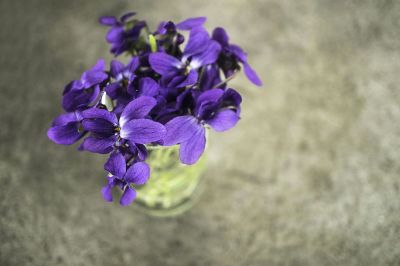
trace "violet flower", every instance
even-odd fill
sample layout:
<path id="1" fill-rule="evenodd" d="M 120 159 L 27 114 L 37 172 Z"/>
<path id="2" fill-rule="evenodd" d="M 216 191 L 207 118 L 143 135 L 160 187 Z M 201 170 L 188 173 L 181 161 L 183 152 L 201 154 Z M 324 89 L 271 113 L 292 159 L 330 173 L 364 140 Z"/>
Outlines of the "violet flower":
<path id="1" fill-rule="evenodd" d="M 237 112 L 229 107 L 220 106 L 224 96 L 224 91 L 221 89 L 213 89 L 204 92 L 197 97 L 193 115 L 178 116 L 165 124 L 167 132 L 165 137 L 163 140 L 163 145 L 168 146 L 180 144 L 180 159 L 182 163 L 188 164 L 192 164 L 196 163 L 204 151 L 206 142 L 205 128 L 207 124 L 209 126 L 218 132 L 223 132 L 235 126 L 239 119 L 239 116 Z"/>
<path id="2" fill-rule="evenodd" d="M 65 111 L 70 112 L 77 110 L 86 108 L 98 98 L 100 91 L 100 85 L 105 82 L 108 78 L 108 76 L 105 72 L 105 61 L 101 58 L 91 69 L 83 73 L 80 80 L 76 80 L 69 83 L 65 88 L 63 94 L 62 105 Z"/>
<path id="3" fill-rule="evenodd" d="M 106 36 L 107 42 L 111 44 L 110 52 L 117 56 L 125 52 L 131 51 L 134 47 L 139 38 L 141 31 L 147 24 L 143 21 L 129 21 L 129 19 L 137 13 L 131 12 L 125 14 L 118 20 L 113 16 L 104 16 L 99 19 L 99 22 L 103 25 L 111 27 Z"/>
<path id="4" fill-rule="evenodd" d="M 219 28 L 215 28 L 212 34 L 212 38 L 218 42 L 221 45 L 222 49 L 220 56 L 218 60 L 218 64 L 225 73 L 227 77 L 231 76 L 236 69 L 237 71 L 239 61 L 243 65 L 244 71 L 248 79 L 253 83 L 258 86 L 262 86 L 262 82 L 255 71 L 251 67 L 248 62 L 247 55 L 242 49 L 242 48 L 237 45 L 233 44 L 229 44 L 229 37 L 226 32 L 223 28 L 217 27 Z"/>
<path id="5" fill-rule="evenodd" d="M 109 172 L 108 179 L 108 184 L 102 188 L 102 195 L 105 201 L 113 201 L 112 193 L 112 189 L 117 186 L 124 191 L 120 199 L 120 204 L 123 206 L 129 205 L 136 197 L 136 192 L 131 186 L 131 184 L 140 185 L 145 184 L 148 179 L 150 175 L 150 168 L 146 163 L 142 162 L 137 162 L 131 165 L 127 168 L 126 162 L 124 157 L 121 153 L 117 152 L 112 154 L 104 166 L 104 169 Z"/>
<path id="6" fill-rule="evenodd" d="M 112 60 L 110 66 L 110 75 L 113 81 L 108 85 L 106 86 L 105 90 L 108 96 L 109 96 L 113 99 L 122 98 L 127 97 L 127 90 L 131 85 L 136 76 L 134 73 L 139 65 L 139 58 L 134 56 L 126 66 L 122 63 L 116 60 Z"/>
<path id="7" fill-rule="evenodd" d="M 81 120 L 83 119 L 79 111 L 75 111 L 77 112 L 66 113 L 59 116 L 53 121 L 52 125 L 48 131 L 47 135 L 51 140 L 57 144 L 66 145 L 70 145 L 74 143 L 84 136 L 85 132 L 81 127 Z"/>
<path id="8" fill-rule="evenodd" d="M 113 113 L 103 109 L 94 108 L 87 110 L 82 113 L 83 118 L 82 125 L 85 130 L 92 134 L 84 140 L 79 149 L 103 154 L 111 152 L 114 148 L 114 145 L 120 146 L 121 144 L 125 144 L 122 140 L 126 140 L 133 144 L 146 144 L 161 140 L 165 134 L 165 127 L 159 123 L 145 118 L 151 110 L 156 104 L 156 100 L 150 97 L 142 96 L 130 102 L 125 108 L 119 118 Z"/>
<path id="9" fill-rule="evenodd" d="M 211 40 L 206 30 L 202 27 L 195 27 L 190 32 L 189 39 L 187 44 L 180 59 L 178 59 L 166 53 L 162 52 L 153 53 L 149 55 L 149 62 L 154 71 L 161 75 L 164 80 L 168 80 L 169 86 L 167 87 L 171 87 L 171 83 L 178 87 L 188 86 L 196 83 L 198 76 L 197 69 L 204 65 L 211 64 L 217 60 L 221 47 L 216 41 Z M 179 83 L 175 82 L 178 77 L 183 75 L 185 78 Z"/>

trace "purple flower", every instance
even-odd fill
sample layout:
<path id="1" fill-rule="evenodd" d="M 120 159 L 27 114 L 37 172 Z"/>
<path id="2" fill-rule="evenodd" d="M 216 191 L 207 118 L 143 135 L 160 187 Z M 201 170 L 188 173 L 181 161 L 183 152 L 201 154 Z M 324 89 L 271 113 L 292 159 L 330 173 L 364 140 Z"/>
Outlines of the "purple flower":
<path id="1" fill-rule="evenodd" d="M 122 206 L 126 206 L 130 204 L 136 197 L 136 192 L 131 186 L 131 184 L 142 185 L 146 183 L 150 175 L 150 168 L 146 163 L 142 162 L 137 162 L 131 165 L 127 169 L 127 165 L 124 156 L 118 152 L 114 152 L 110 157 L 104 166 L 104 169 L 109 172 L 108 179 L 108 184 L 102 188 L 102 195 L 105 201 L 111 202 L 113 200 L 112 193 L 112 189 L 117 185 L 123 192 L 123 193 L 120 199 L 120 203 Z"/>
<path id="2" fill-rule="evenodd" d="M 66 113 L 59 116 L 53 121 L 52 125 L 48 131 L 47 135 L 51 140 L 57 144 L 66 145 L 70 145 L 74 143 L 84 136 L 85 132 L 81 127 L 81 123 L 82 117 L 79 111 L 70 113 Z"/>
<path id="3" fill-rule="evenodd" d="M 111 152 L 114 148 L 114 144 L 118 146 L 128 143 L 135 144 L 146 144 L 161 140 L 165 134 L 165 127 L 161 124 L 150 119 L 145 118 L 151 110 L 156 104 L 156 100 L 150 97 L 142 96 L 130 102 L 124 109 L 119 119 L 115 114 L 104 109 L 92 108 L 82 113 L 83 118 L 82 125 L 85 130 L 92 134 L 84 140 L 79 149 L 103 154 Z"/>
<path id="4" fill-rule="evenodd" d="M 186 164 L 194 164 L 201 156 L 205 148 L 206 139 L 205 132 L 205 126 L 208 125 L 216 131 L 221 132 L 225 131 L 235 126 L 239 118 L 238 112 L 234 109 L 237 106 L 223 106 L 224 98 L 229 100 L 230 104 L 240 104 L 241 99 L 232 100 L 230 95 L 226 96 L 224 91 L 221 89 L 214 89 L 203 92 L 199 95 L 195 102 L 195 107 L 192 115 L 179 116 L 172 119 L 165 125 L 167 132 L 163 141 L 163 145 L 168 146 L 178 144 L 180 144 L 180 160 Z M 233 94 L 230 90 L 228 93 Z"/>
<path id="5" fill-rule="evenodd" d="M 136 76 L 134 73 L 139 65 L 139 57 L 133 57 L 130 62 L 126 66 L 122 63 L 116 60 L 112 60 L 110 66 L 110 75 L 113 81 L 106 86 L 105 90 L 108 96 L 109 96 L 113 99 L 124 98 L 128 97 L 127 94 L 128 89 L 131 85 Z"/>
<path id="6" fill-rule="evenodd" d="M 153 70 L 162 76 L 164 80 L 168 80 L 169 85 L 172 83 L 176 86 L 181 87 L 191 85 L 197 82 L 198 76 L 197 69 L 205 65 L 214 63 L 217 59 L 221 49 L 220 45 L 216 41 L 211 40 L 206 30 L 202 27 L 195 27 L 190 32 L 189 40 L 184 50 L 180 60 L 166 53 L 162 52 L 153 53 L 149 55 L 149 62 Z M 176 82 L 178 78 L 180 82 Z"/>
<path id="7" fill-rule="evenodd" d="M 234 71 L 238 68 L 238 61 L 243 65 L 244 71 L 248 79 L 257 86 L 261 86 L 262 82 L 256 73 L 251 67 L 248 63 L 247 54 L 238 46 L 233 44 L 229 44 L 229 37 L 224 29 L 219 27 L 215 28 L 212 34 L 212 39 L 216 40 L 222 47 L 222 51 L 218 60 L 219 65 L 225 73 L 227 77 L 228 76 L 232 75 Z"/>
<path id="8" fill-rule="evenodd" d="M 70 112 L 80 109 L 86 108 L 98 98 L 100 91 L 100 85 L 108 79 L 108 76 L 105 72 L 105 61 L 101 58 L 91 69 L 83 73 L 80 80 L 76 80 L 69 83 L 65 88 L 63 94 L 62 105 L 65 111 Z"/>
<path id="9" fill-rule="evenodd" d="M 117 56 L 127 51 L 132 51 L 139 38 L 141 31 L 147 24 L 143 21 L 129 21 L 130 18 L 135 15 L 134 11 L 121 16 L 119 22 L 115 16 L 104 16 L 99 19 L 99 22 L 103 25 L 111 27 L 106 36 L 107 42 L 111 44 L 110 52 Z"/>

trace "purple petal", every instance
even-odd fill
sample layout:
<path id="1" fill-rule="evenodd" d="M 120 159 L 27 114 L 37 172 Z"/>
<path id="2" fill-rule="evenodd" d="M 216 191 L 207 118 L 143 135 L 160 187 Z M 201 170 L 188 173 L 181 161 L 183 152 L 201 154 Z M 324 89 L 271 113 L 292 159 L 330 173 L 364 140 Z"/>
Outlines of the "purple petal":
<path id="1" fill-rule="evenodd" d="M 137 14 L 135 13 L 137 12 L 129 12 L 125 14 L 120 17 L 120 21 L 123 22 L 124 22 L 131 17 Z"/>
<path id="2" fill-rule="evenodd" d="M 199 107 L 202 104 L 212 102 L 218 102 L 221 98 L 223 96 L 224 92 L 222 89 L 212 89 L 204 92 L 198 97 L 196 101 L 196 105 Z"/>
<path id="3" fill-rule="evenodd" d="M 50 128 L 47 133 L 48 138 L 57 144 L 66 145 L 70 145 L 74 143 L 80 139 L 85 133 L 86 132 L 80 132 L 79 129 L 79 123 L 77 122 L 71 122 L 61 126 L 55 126 Z"/>
<path id="4" fill-rule="evenodd" d="M 133 119 L 137 119 L 145 117 L 157 103 L 157 102 L 154 98 L 146 96 L 142 96 L 140 97 L 135 99 L 128 104 L 124 109 L 121 115 L 120 120 L 120 125 L 122 128 L 124 124 Z"/>
<path id="5" fill-rule="evenodd" d="M 196 70 L 192 69 L 187 76 L 185 80 L 178 84 L 177 87 L 183 87 L 192 85 L 196 83 L 198 79 L 198 72 Z"/>
<path id="6" fill-rule="evenodd" d="M 115 82 L 110 84 L 105 87 L 105 90 L 108 96 L 110 96 L 110 98 L 115 99 L 119 96 L 120 91 L 121 87 L 121 84 L 119 82 Z"/>
<path id="7" fill-rule="evenodd" d="M 156 96 L 158 94 L 160 87 L 157 82 L 152 79 L 153 78 L 145 77 L 147 78 L 142 78 L 139 83 L 139 91 L 140 95 L 152 96 Z"/>
<path id="8" fill-rule="evenodd" d="M 186 61 L 190 56 L 203 52 L 206 48 L 210 39 L 207 31 L 202 27 L 198 27 L 191 30 L 190 33 L 188 42 L 184 50 L 184 55 L 182 59 L 182 61 Z"/>
<path id="9" fill-rule="evenodd" d="M 176 27 L 181 30 L 191 30 L 192 28 L 201 26 L 205 23 L 207 18 L 205 17 L 197 17 L 193 18 L 190 18 L 183 21 L 177 24 Z"/>
<path id="10" fill-rule="evenodd" d="M 195 69 L 196 69 L 204 65 L 211 64 L 215 62 L 217 60 L 221 50 L 221 47 L 219 43 L 211 39 L 208 43 L 207 48 L 201 53 L 197 55 L 194 55 L 191 62 L 190 61 L 190 66 Z"/>
<path id="11" fill-rule="evenodd" d="M 125 67 L 124 64 L 116 60 L 112 60 L 110 64 L 110 70 L 112 77 L 117 78 L 118 74 L 119 74 L 123 71 Z"/>
<path id="12" fill-rule="evenodd" d="M 184 142 L 192 137 L 202 126 L 200 125 L 195 117 L 189 115 L 185 116 L 180 116 L 176 117 L 168 122 L 165 126 L 167 132 L 163 140 L 163 145 L 169 146 Z"/>
<path id="13" fill-rule="evenodd" d="M 102 135 L 112 135 L 115 131 L 115 126 L 108 121 L 103 119 L 85 119 L 82 121 L 82 125 L 85 130 L 94 133 Z"/>
<path id="14" fill-rule="evenodd" d="M 82 112 L 82 117 L 86 119 L 102 119 L 107 121 L 111 123 L 112 124 L 117 125 L 118 123 L 117 116 L 116 118 L 115 114 L 104 109 L 95 108 L 91 108 Z"/>
<path id="15" fill-rule="evenodd" d="M 125 175 L 125 181 L 129 183 L 133 183 L 138 185 L 142 185 L 146 183 L 150 175 L 150 169 L 147 163 L 142 162 L 138 162 L 129 167 Z"/>
<path id="16" fill-rule="evenodd" d="M 121 129 L 120 136 L 125 139 L 129 140 L 134 143 L 145 144 L 153 142 L 160 140 L 164 138 L 166 132 L 165 127 L 161 124 L 153 121 L 149 119 L 133 119 L 123 125 Z"/>
<path id="17" fill-rule="evenodd" d="M 129 205 L 136 197 L 136 191 L 132 189 L 128 184 L 125 189 L 123 194 L 120 199 L 120 205 L 125 206 Z"/>
<path id="18" fill-rule="evenodd" d="M 107 171 L 113 175 L 120 178 L 123 178 L 126 172 L 126 162 L 124 157 L 121 153 L 117 152 L 111 154 L 107 162 L 105 163 L 104 168 Z"/>
<path id="19" fill-rule="evenodd" d="M 219 43 L 220 43 L 222 47 L 228 46 L 229 44 L 229 37 L 226 32 L 225 29 L 221 28 L 222 27 L 218 27 L 214 29 L 212 35 L 212 39 L 213 39 Z"/>
<path id="20" fill-rule="evenodd" d="M 129 142 L 129 149 L 130 153 L 138 157 L 136 158 L 140 161 L 144 161 L 147 159 L 148 153 L 145 145 L 132 143 L 133 142 Z"/>
<path id="21" fill-rule="evenodd" d="M 159 52 L 155 53 L 150 54 L 149 58 L 149 62 L 151 66 L 154 71 L 161 75 L 164 75 L 169 73 L 178 71 L 181 67 L 183 67 L 182 63 L 177 59 L 165 53 Z"/>
<path id="22" fill-rule="evenodd" d="M 122 26 L 113 26 L 108 32 L 106 36 L 106 38 L 107 42 L 112 43 L 117 43 L 123 40 L 124 30 Z"/>
<path id="23" fill-rule="evenodd" d="M 52 123 L 52 127 L 57 126 L 62 126 L 67 124 L 71 122 L 75 122 L 79 121 L 75 112 L 70 112 L 72 113 L 67 113 L 59 115 L 58 117 L 54 119 Z"/>
<path id="24" fill-rule="evenodd" d="M 217 65 L 216 64 L 212 64 L 207 66 L 202 77 L 202 79 L 200 85 L 201 88 L 206 90 L 210 89 L 214 87 L 221 82 L 220 73 L 220 71 Z"/>
<path id="25" fill-rule="evenodd" d="M 184 142 L 180 144 L 180 159 L 182 163 L 190 165 L 196 163 L 202 154 L 203 154 L 205 147 L 206 140 L 205 135 L 205 131 L 204 127 L 201 127 L 201 130 L 197 131 L 197 133 L 191 138 Z"/>
<path id="26" fill-rule="evenodd" d="M 104 186 L 101 190 L 102 196 L 104 200 L 108 202 L 112 202 L 113 200 L 112 191 L 112 187 L 111 185 L 108 185 Z"/>
<path id="27" fill-rule="evenodd" d="M 78 150 L 83 150 L 95 153 L 103 154 L 107 154 L 113 151 L 115 142 L 116 142 L 117 138 L 115 135 L 106 138 L 102 138 L 93 136 L 86 137 L 80 146 L 79 146 Z"/>
<path id="28" fill-rule="evenodd" d="M 215 131 L 220 132 L 228 130 L 233 127 L 235 126 L 239 119 L 239 117 L 235 111 L 229 109 L 225 109 L 225 110 L 218 111 L 213 118 L 207 121 L 206 121 Z"/>
<path id="29" fill-rule="evenodd" d="M 249 80 L 254 84 L 258 86 L 262 86 L 262 82 L 255 71 L 252 69 L 250 65 L 246 62 L 243 63 L 244 71 L 244 72 Z"/>
<path id="30" fill-rule="evenodd" d="M 99 18 L 99 23 L 106 26 L 111 26 L 117 23 L 117 21 L 116 17 L 112 16 L 103 16 Z"/>
<path id="31" fill-rule="evenodd" d="M 247 55 L 242 49 L 242 48 L 236 45 L 230 45 L 230 47 L 229 47 L 232 53 L 237 57 L 238 57 L 239 61 L 243 63 L 246 62 L 247 62 Z"/>
<path id="32" fill-rule="evenodd" d="M 66 85 L 63 91 L 63 95 L 67 94 L 68 92 L 76 90 L 79 91 L 83 89 L 84 89 L 82 82 L 79 80 L 74 80 L 72 81 Z"/>
<path id="33" fill-rule="evenodd" d="M 242 101 L 242 97 L 241 96 L 236 90 L 230 88 L 225 91 L 223 96 L 222 99 L 223 102 L 233 106 L 238 108 Z"/>
<path id="34" fill-rule="evenodd" d="M 95 87 L 85 90 L 72 90 L 64 94 L 62 100 L 62 105 L 65 111 L 70 112 L 76 111 L 78 109 L 84 107 L 86 107 L 94 101 L 98 96 L 100 92 L 100 90 L 99 86 L 95 86 Z"/>
<path id="35" fill-rule="evenodd" d="M 127 67 L 129 71 L 133 73 L 138 67 L 140 63 L 139 61 L 139 57 L 137 56 L 135 56 L 135 58 L 134 56 L 128 64 Z"/>
<path id="36" fill-rule="evenodd" d="M 139 160 L 144 161 L 147 159 L 148 153 L 148 152 L 145 145 L 139 144 L 136 145 L 137 149 L 137 155 Z"/>
<path id="37" fill-rule="evenodd" d="M 89 70 L 83 73 L 81 80 L 82 84 L 87 88 L 91 87 L 100 83 L 104 81 L 108 77 L 106 73 L 104 71 L 105 66 L 105 62 L 104 59 L 99 59 L 95 65 Z"/>

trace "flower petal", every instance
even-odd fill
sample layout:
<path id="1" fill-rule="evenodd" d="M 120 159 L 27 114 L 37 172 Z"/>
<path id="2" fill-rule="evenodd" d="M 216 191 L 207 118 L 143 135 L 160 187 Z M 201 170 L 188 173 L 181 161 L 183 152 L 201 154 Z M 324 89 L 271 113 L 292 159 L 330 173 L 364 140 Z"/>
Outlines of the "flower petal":
<path id="1" fill-rule="evenodd" d="M 95 65 L 89 70 L 83 73 L 81 80 L 82 84 L 87 88 L 91 87 L 100 83 L 104 81 L 108 77 L 106 73 L 104 72 L 105 64 L 105 60 L 103 59 L 99 59 Z"/>
<path id="2" fill-rule="evenodd" d="M 196 27 L 190 31 L 189 38 L 187 45 L 185 47 L 184 51 L 182 61 L 186 61 L 189 57 L 199 53 L 203 52 L 206 48 L 210 39 L 210 38 L 207 31 L 202 27 Z"/>
<path id="3" fill-rule="evenodd" d="M 199 107 L 201 104 L 206 103 L 211 103 L 218 102 L 221 98 L 223 96 L 224 92 L 222 89 L 212 89 L 204 92 L 198 97 L 196 101 L 196 105 Z"/>
<path id="4" fill-rule="evenodd" d="M 198 55 L 194 55 L 191 62 L 190 61 L 190 66 L 194 69 L 196 69 L 204 65 L 211 64 L 215 62 L 217 60 L 221 50 L 221 47 L 219 43 L 213 40 L 210 40 L 207 45 L 205 50 L 199 54 Z"/>
<path id="5" fill-rule="evenodd" d="M 262 86 L 262 82 L 255 71 L 252 69 L 250 65 L 246 62 L 243 63 L 244 71 L 244 72 L 249 80 L 254 84 L 258 86 Z"/>
<path id="6" fill-rule="evenodd" d="M 198 79 L 198 72 L 196 70 L 192 69 L 183 81 L 176 86 L 179 87 L 183 87 L 192 85 L 196 83 Z"/>
<path id="7" fill-rule="evenodd" d="M 97 137 L 93 136 L 86 137 L 80 146 L 79 146 L 78 150 L 83 150 L 95 153 L 103 154 L 107 154 L 113 151 L 114 147 L 114 144 L 118 138 L 114 135 L 106 138 Z"/>
<path id="8" fill-rule="evenodd" d="M 123 71 L 125 67 L 124 64 L 116 60 L 112 60 L 110 64 L 110 71 L 113 78 L 117 78 L 118 74 L 122 72 Z"/>
<path id="9" fill-rule="evenodd" d="M 154 71 L 161 75 L 164 75 L 172 72 L 176 72 L 179 68 L 183 67 L 181 62 L 177 59 L 176 58 L 165 53 L 160 52 L 156 52 L 149 55 L 149 62 L 151 66 Z"/>
<path id="10" fill-rule="evenodd" d="M 206 140 L 205 135 L 205 131 L 204 127 L 201 127 L 201 130 L 197 131 L 197 133 L 191 138 L 184 142 L 180 144 L 180 159 L 182 163 L 190 165 L 196 163 L 202 154 L 203 154 L 205 147 Z"/>
<path id="11" fill-rule="evenodd" d="M 137 56 L 133 57 L 132 57 L 131 61 L 128 63 L 127 67 L 130 72 L 134 72 L 138 67 L 140 63 L 139 61 L 139 57 Z M 134 76 L 133 74 L 132 76 Z"/>
<path id="12" fill-rule="evenodd" d="M 111 26 L 117 23 L 117 21 L 116 17 L 112 16 L 103 16 L 99 18 L 99 23 L 106 26 Z"/>
<path id="13" fill-rule="evenodd" d="M 247 62 L 247 53 L 243 51 L 243 49 L 237 45 L 232 44 L 232 45 L 229 46 L 231 52 L 238 58 L 240 62 L 245 63 L 243 62 Z"/>
<path id="14" fill-rule="evenodd" d="M 67 92 L 63 95 L 62 101 L 62 105 L 65 111 L 70 112 L 76 111 L 77 109 L 81 108 L 86 107 L 95 100 L 98 96 L 100 92 L 100 90 L 99 86 L 95 86 L 95 87 L 89 89 L 83 90 L 84 89 L 75 90 L 71 90 Z"/>
<path id="15" fill-rule="evenodd" d="M 138 185 L 142 185 L 146 183 L 150 175 L 150 169 L 147 163 L 142 162 L 138 162 L 129 167 L 125 175 L 125 181 L 129 183 L 133 183 Z"/>
<path id="16" fill-rule="evenodd" d="M 98 134 L 104 136 L 109 136 L 115 133 L 115 127 L 113 124 L 106 120 L 102 119 L 84 119 L 82 122 L 82 127 L 87 131 Z"/>
<path id="17" fill-rule="evenodd" d="M 149 119 L 133 119 L 123 125 L 120 132 L 120 136 L 125 139 L 129 140 L 134 143 L 145 144 L 157 141 L 163 139 L 165 135 L 166 131 L 165 127 L 161 124 L 153 121 Z"/>
<path id="18" fill-rule="evenodd" d="M 105 87 L 105 91 L 110 98 L 112 99 L 116 99 L 119 95 L 121 92 L 121 88 L 122 88 L 120 83 L 119 82 L 115 82 L 110 84 Z"/>
<path id="19" fill-rule="evenodd" d="M 71 122 L 77 122 L 78 120 L 77 116 L 75 112 L 71 112 L 69 113 L 65 113 L 60 115 L 56 118 L 54 119 L 52 123 L 52 127 L 57 126 L 62 126 L 67 124 Z"/>
<path id="20" fill-rule="evenodd" d="M 106 36 L 106 40 L 110 43 L 117 43 L 122 41 L 123 40 L 124 30 L 122 26 L 113 26 L 108 32 Z"/>
<path id="21" fill-rule="evenodd" d="M 208 90 L 214 87 L 221 82 L 220 74 L 220 70 L 217 65 L 218 64 L 212 64 L 207 66 L 203 74 L 200 84 L 200 88 L 205 89 L 203 90 Z"/>
<path id="22" fill-rule="evenodd" d="M 226 32 L 225 29 L 221 28 L 222 27 L 218 27 L 214 29 L 212 35 L 212 39 L 213 39 L 219 43 L 220 43 L 222 47 L 228 46 L 229 44 L 229 37 Z"/>
<path id="23" fill-rule="evenodd" d="M 136 197 L 136 191 L 133 189 L 128 185 L 127 185 L 125 189 L 123 194 L 120 199 L 120 205 L 125 206 L 129 205 Z"/>
<path id="24" fill-rule="evenodd" d="M 115 152 L 111 154 L 107 162 L 105 163 L 104 168 L 107 171 L 113 175 L 120 178 L 123 178 L 126 172 L 126 162 L 124 157 L 121 153 L 117 152 Z"/>
<path id="25" fill-rule="evenodd" d="M 57 144 L 66 145 L 70 145 L 74 143 L 80 139 L 85 133 L 86 132 L 80 132 L 79 129 L 79 123 L 77 122 L 71 122 L 61 126 L 55 126 L 50 128 L 47 133 L 48 138 Z"/>
<path id="26" fill-rule="evenodd" d="M 82 112 L 82 117 L 86 119 L 102 119 L 107 121 L 112 124 L 116 125 L 119 123 L 115 114 L 104 109 L 95 108 L 91 108 Z"/>
<path id="27" fill-rule="evenodd" d="M 157 103 L 157 102 L 154 98 L 147 96 L 142 96 L 135 99 L 128 104 L 124 109 L 121 115 L 120 120 L 120 125 L 122 128 L 124 124 L 133 119 L 137 119 L 145 117 Z"/>
<path id="28" fill-rule="evenodd" d="M 157 82 L 152 79 L 153 78 L 146 77 L 144 78 L 142 78 L 139 83 L 139 91 L 140 95 L 151 96 L 155 96 L 158 94 L 160 87 Z"/>
<path id="29" fill-rule="evenodd" d="M 137 12 L 129 12 L 125 14 L 120 17 L 121 22 L 124 22 L 131 17 L 137 14 L 135 13 Z"/>
<path id="30" fill-rule="evenodd" d="M 177 24 L 176 27 L 181 30 L 191 30 L 192 28 L 201 26 L 205 23 L 207 18 L 205 17 L 195 17 L 193 18 L 189 18 Z"/>
<path id="31" fill-rule="evenodd" d="M 228 109 L 223 109 L 225 110 L 218 111 L 215 115 L 214 117 L 207 121 L 206 121 L 215 131 L 220 132 L 228 130 L 236 125 L 236 124 L 240 118 L 239 117 L 235 111 Z"/>
<path id="32" fill-rule="evenodd" d="M 192 137 L 202 126 L 200 125 L 195 117 L 189 115 L 185 116 L 179 116 L 174 118 L 168 122 L 165 126 L 167 132 L 163 140 L 163 145 L 169 146 L 184 142 Z"/>
<path id="33" fill-rule="evenodd" d="M 102 196 L 104 200 L 108 202 L 112 202 L 113 200 L 112 191 L 112 187 L 111 185 L 108 185 L 104 186 L 101 190 Z"/>
<path id="34" fill-rule="evenodd" d="M 222 100 L 224 103 L 238 108 L 242 101 L 242 97 L 241 96 L 236 90 L 229 88 L 224 92 L 222 99 Z"/>

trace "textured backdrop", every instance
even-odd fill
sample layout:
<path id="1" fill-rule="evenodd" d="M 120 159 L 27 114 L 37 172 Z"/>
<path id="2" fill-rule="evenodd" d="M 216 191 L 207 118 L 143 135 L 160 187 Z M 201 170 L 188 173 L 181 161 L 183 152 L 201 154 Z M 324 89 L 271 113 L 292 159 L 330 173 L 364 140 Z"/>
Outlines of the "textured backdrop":
<path id="1" fill-rule="evenodd" d="M 0 5 L 0 222 L 0 265 L 93 265 L 97 266 L 128 265 L 220 265 L 400 265 L 400 53 L 400 1 L 261 1 L 218 0 L 186 1 L 43 1 L 1 0 Z M 99 191 L 104 182 L 102 166 L 104 157 L 87 153 L 79 153 L 72 147 L 57 146 L 46 139 L 46 131 L 52 118 L 61 112 L 60 96 L 65 83 L 76 78 L 100 57 L 110 60 L 104 40 L 106 29 L 97 24 L 98 16 L 108 14 L 118 14 L 134 9 L 154 27 L 157 21 L 170 19 L 178 21 L 191 16 L 208 15 L 207 27 L 222 26 L 227 28 L 232 40 L 249 52 L 251 62 L 264 81 L 264 89 L 255 88 L 242 76 L 232 82 L 244 95 L 243 118 L 235 129 L 225 134 L 211 134 L 208 153 L 210 162 L 205 179 L 206 189 L 199 202 L 192 210 L 177 218 L 160 219 L 148 217 L 129 208 L 103 202 Z"/>

